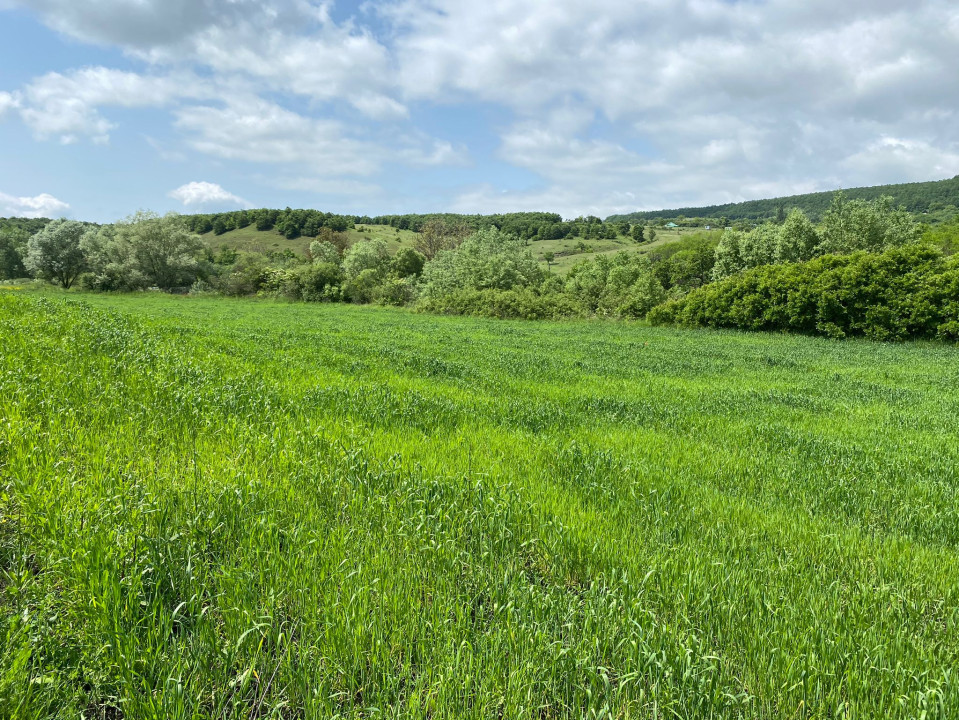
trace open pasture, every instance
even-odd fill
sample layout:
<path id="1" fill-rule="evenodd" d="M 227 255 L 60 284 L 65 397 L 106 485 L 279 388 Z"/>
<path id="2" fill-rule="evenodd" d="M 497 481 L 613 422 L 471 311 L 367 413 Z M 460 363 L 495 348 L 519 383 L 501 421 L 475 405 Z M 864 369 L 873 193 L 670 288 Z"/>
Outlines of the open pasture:
<path id="1" fill-rule="evenodd" d="M 6 292 L 0 300 L 0 716 L 22 718 L 904 718 L 959 717 L 959 357 L 954 346 L 831 341 L 799 337 L 664 329 L 610 322 L 528 323 L 425 316 L 397 310 L 159 296 L 87 296 Z"/>

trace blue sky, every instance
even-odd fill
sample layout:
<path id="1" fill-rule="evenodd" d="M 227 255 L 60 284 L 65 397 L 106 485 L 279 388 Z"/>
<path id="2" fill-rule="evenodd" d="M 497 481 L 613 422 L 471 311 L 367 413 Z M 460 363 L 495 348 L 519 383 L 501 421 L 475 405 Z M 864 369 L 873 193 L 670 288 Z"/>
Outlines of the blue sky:
<path id="1" fill-rule="evenodd" d="M 733 201 L 850 186 L 946 178 L 959 174 L 959 6 L 951 0 L 900 2 L 896 0 L 791 0 L 733 3 L 717 0 L 549 0 L 398 0 L 362 3 L 282 0 L 0 0 L 0 215 L 60 215 L 105 222 L 142 210 L 201 212 L 248 207 L 312 207 L 344 213 L 554 211 L 568 217 Z"/>

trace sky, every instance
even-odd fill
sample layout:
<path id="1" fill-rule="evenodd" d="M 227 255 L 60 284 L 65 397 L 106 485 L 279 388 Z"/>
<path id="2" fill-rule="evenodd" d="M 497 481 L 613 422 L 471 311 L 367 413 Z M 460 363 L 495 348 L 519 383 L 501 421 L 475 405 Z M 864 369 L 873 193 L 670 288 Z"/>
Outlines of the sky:
<path id="1" fill-rule="evenodd" d="M 948 0 L 387 0 L 381 2 L 285 0 L 0 0 L 0 216 L 45 216 L 109 222 L 143 209 L 189 213 L 257 207 L 307 207 L 342 213 L 553 211 L 569 217 L 724 203 L 845 187 L 941 179 L 959 174 L 959 2 Z"/>

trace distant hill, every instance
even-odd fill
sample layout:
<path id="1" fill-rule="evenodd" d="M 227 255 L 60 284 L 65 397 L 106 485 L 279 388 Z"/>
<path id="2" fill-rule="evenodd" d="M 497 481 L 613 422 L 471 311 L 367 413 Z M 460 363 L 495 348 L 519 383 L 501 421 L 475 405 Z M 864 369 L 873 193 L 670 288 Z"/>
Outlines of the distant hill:
<path id="1" fill-rule="evenodd" d="M 687 218 L 720 219 L 724 217 L 731 222 L 739 220 L 762 220 L 775 218 L 781 208 L 785 211 L 794 208 L 801 209 L 814 220 L 818 220 L 828 207 L 836 191 L 814 193 L 720 205 L 637 212 L 624 215 L 614 215 L 607 218 L 607 222 L 633 222 L 645 220 Z M 949 219 L 955 215 L 959 206 L 959 175 L 948 180 L 855 188 L 843 190 L 849 199 L 871 200 L 883 196 L 892 196 L 895 205 L 904 205 L 907 210 L 918 215 L 929 214 L 935 219 Z"/>

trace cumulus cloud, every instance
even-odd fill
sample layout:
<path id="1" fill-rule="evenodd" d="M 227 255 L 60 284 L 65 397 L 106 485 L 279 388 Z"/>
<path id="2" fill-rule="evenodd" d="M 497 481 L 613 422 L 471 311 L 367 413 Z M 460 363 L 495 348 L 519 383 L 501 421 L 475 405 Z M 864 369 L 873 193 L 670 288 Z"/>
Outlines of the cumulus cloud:
<path id="1" fill-rule="evenodd" d="M 169 193 L 169 197 L 179 201 L 186 206 L 206 205 L 227 206 L 241 206 L 248 207 L 249 203 L 236 195 L 227 191 L 218 184 L 202 181 L 194 181 L 181 186 Z"/>
<path id="2" fill-rule="evenodd" d="M 395 163 L 415 172 L 462 164 L 493 147 L 496 160 L 530 177 L 527 187 L 498 189 L 496 177 L 481 176 L 466 188 L 446 189 L 459 209 L 542 208 L 591 213 L 739 200 L 761 195 L 949 176 L 958 170 L 959 8 L 952 0 L 790 0 L 732 3 L 727 0 L 653 0 L 646 2 L 559 0 L 401 0 L 365 5 L 346 19 L 329 0 L 6 0 L 34 12 L 55 30 L 90 43 L 119 47 L 147 69 L 137 73 L 97 67 L 49 74 L 0 97 L 0 115 L 19 113 L 38 137 L 106 143 L 117 124 L 109 108 L 158 107 L 169 109 L 176 129 L 192 150 L 226 161 L 276 167 L 274 186 L 291 179 L 324 188 L 331 178 L 360 178 L 359 186 L 385 187 L 384 175 Z M 437 120 L 450 107 L 474 114 L 479 133 Z M 439 127 L 452 136 L 439 139 L 426 129 Z"/>
<path id="3" fill-rule="evenodd" d="M 152 76 L 100 67 L 90 67 L 64 74 L 53 72 L 37 78 L 27 85 L 19 95 L 17 106 L 23 119 L 39 138 L 57 137 L 65 144 L 75 142 L 81 137 L 87 137 L 97 143 L 107 143 L 114 124 L 103 117 L 100 111 L 101 107 L 162 107 L 177 99 L 203 97 L 212 94 L 207 84 L 188 74 L 165 76 Z"/>
<path id="4" fill-rule="evenodd" d="M 69 209 L 70 205 L 49 194 L 44 193 L 33 197 L 17 197 L 0 192 L 0 215 L 14 217 L 26 217 L 30 218 L 47 217 L 55 218 L 61 216 Z"/>
<path id="5" fill-rule="evenodd" d="M 350 138 L 342 123 L 332 120 L 311 118 L 291 111 L 277 104 L 258 98 L 248 98 L 221 106 L 191 106 L 177 111 L 176 125 L 187 133 L 191 146 L 198 151 L 228 160 L 313 167 L 317 172 L 338 175 L 370 175 L 380 167 L 379 149 L 374 144 Z"/>
<path id="6" fill-rule="evenodd" d="M 614 208 L 624 191 L 648 207 L 741 199 L 753 192 L 789 192 L 801 188 L 825 188 L 852 182 L 892 182 L 924 166 L 926 179 L 948 175 L 958 133 L 953 110 L 959 91 L 959 76 L 951 70 L 959 59 L 955 35 L 959 10 L 944 0 L 909 3 L 898 0 L 835 2 L 730 3 L 719 0 L 685 0 L 645 3 L 499 0 L 489 3 L 460 3 L 453 0 L 406 0 L 384 11 L 402 31 L 395 45 L 405 94 L 417 98 L 477 98 L 509 107 L 526 124 L 501 131 L 500 158 L 536 173 L 544 182 L 541 198 L 586 195 L 592 207 Z M 462 196 L 482 204 L 514 195 L 473 190 Z M 580 104 L 586 121 L 569 123 L 570 104 Z M 882 137 L 910 137 L 908 145 L 889 148 Z M 647 150 L 637 155 L 631 144 Z"/>

